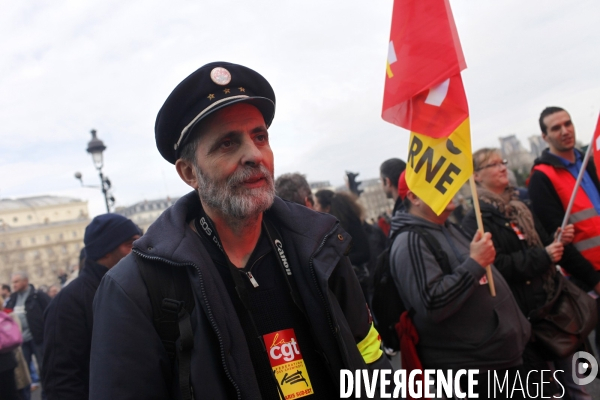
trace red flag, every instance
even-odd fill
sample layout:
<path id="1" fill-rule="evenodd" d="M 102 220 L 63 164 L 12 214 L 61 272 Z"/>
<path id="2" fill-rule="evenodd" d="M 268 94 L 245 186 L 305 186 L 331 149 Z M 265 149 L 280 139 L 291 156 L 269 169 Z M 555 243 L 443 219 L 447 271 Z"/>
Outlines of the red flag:
<path id="1" fill-rule="evenodd" d="M 599 117 L 592 141 L 589 146 L 593 146 L 593 151 L 594 163 L 596 167 L 597 175 L 600 175 L 600 115 Z"/>
<path id="2" fill-rule="evenodd" d="M 382 116 L 384 120 L 400 126 L 413 132 L 437 138 L 449 136 L 468 116 L 468 107 L 460 72 L 466 65 L 448 0 L 395 0 L 394 4 L 389 47 Z"/>

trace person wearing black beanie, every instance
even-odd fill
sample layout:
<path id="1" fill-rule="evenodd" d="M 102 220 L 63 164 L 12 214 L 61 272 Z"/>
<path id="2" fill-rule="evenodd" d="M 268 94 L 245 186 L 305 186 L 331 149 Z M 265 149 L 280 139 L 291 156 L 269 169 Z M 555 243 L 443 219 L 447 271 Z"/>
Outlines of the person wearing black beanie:
<path id="1" fill-rule="evenodd" d="M 47 400 L 60 399 L 87 399 L 89 388 L 89 367 L 93 320 L 92 305 L 95 293 L 104 274 L 130 252 L 134 241 L 140 237 L 141 231 L 132 221 L 119 214 L 108 213 L 96 216 L 87 227 L 84 235 L 85 253 L 85 267 L 81 269 L 78 277 L 60 291 L 50 304 L 45 313 L 45 333 L 42 378 L 42 383 Z"/>

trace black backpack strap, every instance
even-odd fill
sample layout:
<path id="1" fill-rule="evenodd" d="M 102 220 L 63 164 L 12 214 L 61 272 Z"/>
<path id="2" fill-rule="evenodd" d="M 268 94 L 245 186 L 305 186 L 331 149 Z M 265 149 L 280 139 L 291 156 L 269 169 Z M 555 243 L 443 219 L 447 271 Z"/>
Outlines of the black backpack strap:
<path id="1" fill-rule="evenodd" d="M 163 375 L 167 383 L 172 387 L 174 370 L 178 361 L 179 371 L 179 387 L 181 396 L 185 400 L 192 400 L 192 391 L 190 383 L 190 362 L 193 345 L 193 334 L 190 317 L 195 305 L 191 286 L 186 268 L 182 266 L 172 266 L 140 256 L 134 252 L 133 256 L 136 261 L 138 268 L 147 288 L 152 306 L 153 324 L 161 340 L 169 358 L 170 370 L 163 369 Z"/>
<path id="2" fill-rule="evenodd" d="M 426 229 L 420 226 L 416 225 L 407 225 L 400 229 L 403 231 L 411 231 L 417 233 L 423 240 L 428 248 L 432 253 L 437 263 L 441 266 L 442 272 L 446 275 L 452 274 L 452 270 L 450 264 L 448 256 L 441 248 L 439 241 Z"/>

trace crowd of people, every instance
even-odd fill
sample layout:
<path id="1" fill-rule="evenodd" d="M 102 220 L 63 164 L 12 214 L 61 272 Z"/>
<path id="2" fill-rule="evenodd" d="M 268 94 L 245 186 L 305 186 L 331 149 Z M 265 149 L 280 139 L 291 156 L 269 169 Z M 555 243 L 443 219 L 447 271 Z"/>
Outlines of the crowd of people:
<path id="1" fill-rule="evenodd" d="M 566 399 L 592 399 L 573 379 L 571 359 L 577 350 L 594 351 L 585 337 L 559 356 L 537 336 L 532 317 L 556 295 L 562 273 L 585 292 L 600 293 L 600 186 L 593 163 L 589 163 L 567 226 L 560 229 L 583 157 L 575 147 L 575 131 L 568 112 L 555 106 L 543 110 L 538 123 L 549 146 L 533 167 L 528 191 L 509 185 L 507 164 L 497 149 L 480 149 L 472 155 L 484 230 L 478 229 L 475 210 L 453 200 L 439 216 L 406 185 L 406 163 L 395 157 L 380 165 L 381 184 L 386 196 L 395 202 L 390 216 L 368 223 L 356 196 L 346 191 L 319 190 L 314 193 L 301 173 L 284 174 L 274 179 L 274 159 L 267 132 L 275 113 L 275 95 L 268 81 L 258 73 L 241 65 L 217 62 L 199 68 L 176 87 L 159 110 L 155 128 L 157 149 L 193 190 L 164 212 L 144 235 L 132 221 L 115 213 L 96 216 L 86 228 L 80 275 L 51 296 L 31 286 L 26 272 L 13 272 L 11 285 L 2 285 L 3 311 L 12 315 L 22 331 L 22 345 L 10 352 L 0 352 L 0 391 L 3 399 L 29 399 L 33 376 L 40 375 L 44 399 L 293 398 L 339 398 L 339 370 L 391 370 L 390 356 L 376 329 L 378 315 L 369 310 L 378 284 L 373 274 L 388 250 L 391 277 L 418 337 L 415 347 L 422 368 L 449 370 L 473 368 L 515 375 L 543 369 L 565 371 L 543 387 L 543 395 L 556 395 L 563 386 Z M 490 295 L 489 265 L 493 276 L 495 296 Z M 485 396 L 487 381 L 483 380 L 476 391 Z"/>

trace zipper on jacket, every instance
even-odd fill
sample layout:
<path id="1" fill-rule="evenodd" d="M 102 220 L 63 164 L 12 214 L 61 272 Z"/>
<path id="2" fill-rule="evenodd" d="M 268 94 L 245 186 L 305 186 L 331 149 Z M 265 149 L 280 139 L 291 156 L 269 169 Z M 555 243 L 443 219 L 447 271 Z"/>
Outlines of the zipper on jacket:
<path id="1" fill-rule="evenodd" d="M 226 364 L 224 347 L 222 337 L 212 314 L 212 312 L 205 293 L 204 284 L 199 267 L 192 263 L 178 263 L 156 256 L 149 256 L 136 249 L 131 249 L 135 254 L 141 257 L 149 260 L 160 261 L 173 266 L 182 267 L 192 266 L 197 270 L 200 281 L 201 291 L 203 299 L 207 309 L 207 316 L 214 330 L 219 342 L 222 365 L 227 377 L 234 387 L 235 388 L 238 400 L 242 398 L 240 390 L 237 384 L 232 377 Z M 192 388 L 191 383 L 190 386 Z"/>
<path id="2" fill-rule="evenodd" d="M 245 273 L 249 279 L 252 284 L 254 288 L 256 288 L 260 285 L 258 283 L 250 271 L 249 271 Z"/>
<path id="3" fill-rule="evenodd" d="M 246 270 L 246 268 L 241 269 L 240 271 L 244 273 L 248 278 L 252 284 L 254 288 L 260 287 L 258 283 L 251 272 L 251 270 L 257 262 L 261 260 L 263 258 L 270 253 L 265 253 L 256 259 L 252 265 Z"/>

